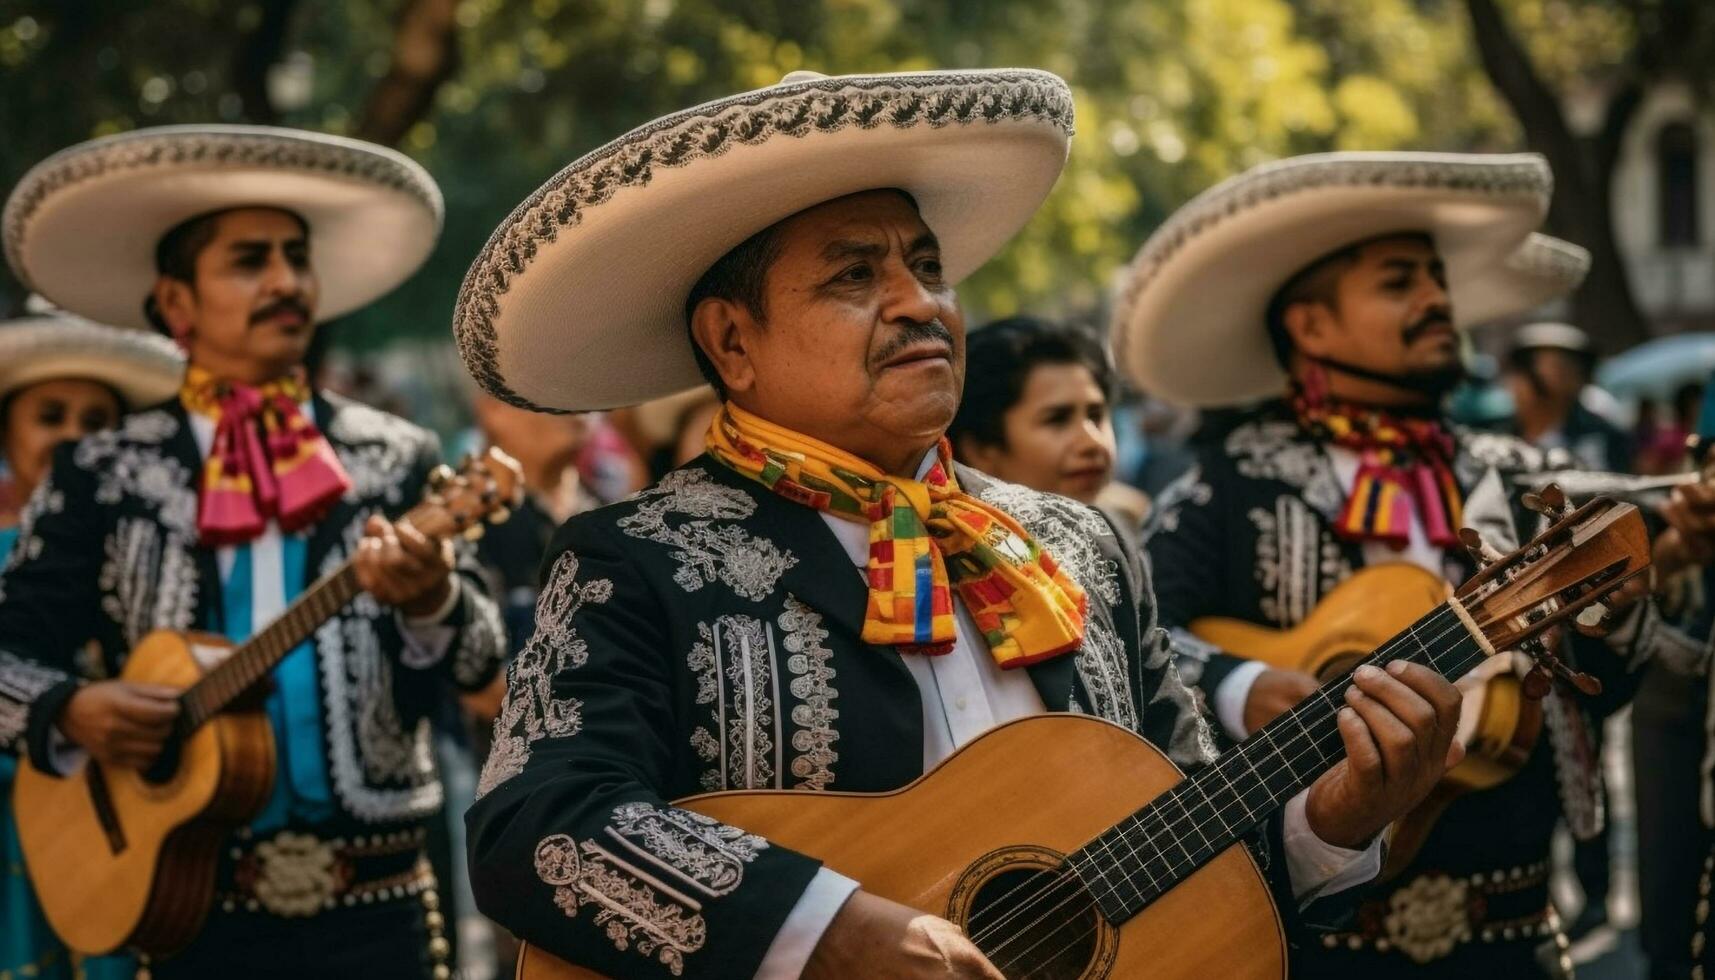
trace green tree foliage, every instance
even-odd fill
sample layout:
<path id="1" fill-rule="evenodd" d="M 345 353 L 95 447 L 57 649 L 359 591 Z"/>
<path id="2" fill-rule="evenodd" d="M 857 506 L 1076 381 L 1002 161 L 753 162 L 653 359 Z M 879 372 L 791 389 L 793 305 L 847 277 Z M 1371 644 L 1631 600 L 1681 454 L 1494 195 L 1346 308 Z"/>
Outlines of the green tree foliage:
<path id="1" fill-rule="evenodd" d="M 1042 213 L 1008 250 L 962 290 L 977 318 L 1030 309 L 1060 314 L 1092 309 L 1146 233 L 1188 196 L 1237 170 L 1279 155 L 1339 148 L 1509 148 L 1518 138 L 1470 56 L 1462 10 L 1449 0 L 571 0 L 463 0 L 456 5 L 456 55 L 399 144 L 439 178 L 449 203 L 446 233 L 423 275 L 355 320 L 343 341 L 367 346 L 398 336 L 443 337 L 463 269 L 501 216 L 557 169 L 630 127 L 675 108 L 775 81 L 787 71 L 859 72 L 938 67 L 1037 65 L 1066 76 L 1076 90 L 1079 129 L 1068 170 Z M 105 0 L 0 0 L 0 178 L 9 183 L 54 149 L 94 135 L 167 122 L 268 120 L 338 133 L 360 133 L 368 97 L 393 64 L 396 32 L 412 0 Z M 1599 59 L 1610 39 L 1597 24 L 1579 57 Z M 1522 16 L 1555 6 L 1550 0 L 1516 0 Z"/>

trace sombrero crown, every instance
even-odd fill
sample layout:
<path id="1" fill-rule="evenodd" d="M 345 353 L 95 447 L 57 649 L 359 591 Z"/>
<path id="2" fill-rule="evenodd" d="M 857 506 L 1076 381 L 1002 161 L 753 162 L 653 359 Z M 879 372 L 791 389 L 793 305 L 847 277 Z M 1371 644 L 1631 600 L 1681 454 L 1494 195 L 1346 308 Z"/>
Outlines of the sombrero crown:
<path id="1" fill-rule="evenodd" d="M 31 168 L 13 190 L 0 217 L 7 261 L 19 280 L 60 307 L 101 322 L 124 326 L 147 326 L 142 304 L 156 278 L 155 249 L 164 234 L 190 218 L 239 207 L 272 207 L 294 212 L 309 225 L 311 261 L 320 282 L 319 317 L 326 319 L 363 307 L 400 284 L 426 260 L 438 235 L 444 210 L 440 190 L 424 169 L 397 151 L 361 141 L 297 130 L 268 127 L 199 125 L 158 127 L 97 139 L 62 150 Z"/>
<path id="2" fill-rule="evenodd" d="M 542 410 L 589 410 L 633 404 L 701 384 L 684 324 L 684 303 L 696 281 L 716 260 L 751 235 L 805 208 L 863 190 L 894 187 L 908 192 L 940 241 L 946 278 L 956 284 L 994 254 L 1034 214 L 1064 165 L 1074 117 L 1071 91 L 1060 78 L 1042 71 L 1006 69 L 827 77 L 797 72 L 778 85 L 706 103 L 647 124 L 582 157 L 559 172 L 500 224 L 465 276 L 455 312 L 454 335 L 470 372 L 488 391 L 515 405 Z"/>
<path id="3" fill-rule="evenodd" d="M 1471 311 L 1462 309 L 1461 289 L 1513 253 L 1546 213 L 1553 180 L 1544 159 L 1534 154 L 1351 153 L 1303 156 L 1262 165 L 1203 192 L 1176 212 L 1144 243 L 1132 265 L 1112 322 L 1118 365 L 1147 391 L 1171 401 L 1204 406 L 1239 404 L 1282 393 L 1286 379 L 1267 338 L 1265 319 L 1270 298 L 1294 275 L 1313 262 L 1348 245 L 1389 234 L 1424 233 L 1431 235 L 1446 265 L 1456 318 L 1466 320 Z M 1474 311 L 1491 319 L 1498 313 L 1492 309 Z"/>

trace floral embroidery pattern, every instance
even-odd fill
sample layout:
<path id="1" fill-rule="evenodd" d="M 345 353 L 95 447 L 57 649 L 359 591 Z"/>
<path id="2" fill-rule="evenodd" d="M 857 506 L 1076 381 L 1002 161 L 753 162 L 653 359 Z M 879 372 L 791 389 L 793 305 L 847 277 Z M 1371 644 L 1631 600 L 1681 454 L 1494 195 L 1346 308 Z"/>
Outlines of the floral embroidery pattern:
<path id="1" fill-rule="evenodd" d="M 788 594 L 777 623 L 783 634 L 782 644 L 787 652 L 786 667 L 792 677 L 787 686 L 797 702 L 789 714 L 795 728 L 791 736 L 791 744 L 795 752 L 789 766 L 795 780 L 794 789 L 826 790 L 835 780 L 832 767 L 839 757 L 832 747 L 840 735 L 834 726 L 840 712 L 831 703 L 839 695 L 833 685 L 835 672 L 831 665 L 832 651 L 824 644 L 829 634 L 821 625 L 821 615 Z"/>
<path id="2" fill-rule="evenodd" d="M 554 902 L 569 918 L 576 918 L 582 908 L 594 906 L 594 923 L 621 952 L 634 946 L 639 954 L 654 958 L 676 977 L 683 974 L 685 956 L 700 949 L 706 941 L 707 926 L 693 902 L 662 901 L 658 892 L 617 857 L 592 841 L 576 842 L 566 834 L 554 834 L 541 840 L 533 857 L 539 879 L 554 887 Z"/>
<path id="3" fill-rule="evenodd" d="M 1193 465 L 1187 472 L 1163 489 L 1156 497 L 1146 527 L 1146 537 L 1159 531 L 1174 532 L 1179 529 L 1181 512 L 1185 506 L 1207 507 L 1213 497 L 1213 487 L 1204 479 L 1200 465 Z"/>
<path id="4" fill-rule="evenodd" d="M 1089 696 L 1089 709 L 1098 716 L 1134 731 L 1138 731 L 1140 722 L 1135 707 L 1126 654 L 1122 642 L 1105 617 L 1092 616 L 1087 625 L 1083 646 L 1075 658 L 1077 671 Z"/>
<path id="5" fill-rule="evenodd" d="M 1276 498 L 1274 511 L 1254 507 L 1247 515 L 1257 529 L 1255 575 L 1262 592 L 1260 606 L 1262 614 L 1280 626 L 1293 627 L 1305 619 L 1324 595 L 1351 574 L 1351 568 L 1338 542 L 1325 533 L 1315 514 L 1298 497 L 1283 495 Z"/>
<path id="6" fill-rule="evenodd" d="M 670 557 L 681 564 L 673 579 L 688 593 L 720 580 L 742 598 L 759 602 L 773 592 L 781 575 L 796 564 L 797 558 L 766 539 L 754 537 L 736 524 L 715 525 L 714 521 L 736 521 L 748 518 L 755 512 L 756 500 L 744 491 L 714 483 L 705 472 L 694 468 L 673 471 L 656 484 L 634 497 L 638 508 L 617 522 L 627 535 L 670 546 Z M 690 518 L 674 525 L 668 522 L 669 515 Z"/>
<path id="7" fill-rule="evenodd" d="M 105 557 L 98 574 L 102 611 L 120 627 L 128 645 L 136 646 L 153 629 L 189 630 L 194 625 L 199 587 L 198 568 L 187 542 L 174 533 L 163 533 L 159 525 L 147 519 L 127 517 L 117 520 L 114 531 L 104 542 Z"/>
<path id="8" fill-rule="evenodd" d="M 769 845 L 764 839 L 692 811 L 634 802 L 620 805 L 613 810 L 613 823 L 606 829 L 620 844 L 663 866 L 691 887 L 713 898 L 728 894 L 741 884 L 745 865 Z"/>
<path id="9" fill-rule="evenodd" d="M 66 674 L 0 650 L 0 747 L 10 746 L 23 736 L 26 729 L 29 710 L 33 702 L 50 688 L 69 678 Z"/>
<path id="10" fill-rule="evenodd" d="M 692 731 L 691 743 L 701 758 L 715 767 L 702 775 L 702 785 L 709 789 L 748 789 L 778 787 L 780 719 L 772 632 L 765 623 L 747 615 L 720 616 L 712 627 L 699 623 L 699 638 L 688 657 L 688 665 L 698 679 L 697 704 L 713 704 L 713 730 L 700 726 Z"/>
<path id="11" fill-rule="evenodd" d="M 175 415 L 163 408 L 130 414 L 124 418 L 119 428 L 123 438 L 137 443 L 154 444 L 161 444 L 176 436 L 181 426 Z"/>
<path id="12" fill-rule="evenodd" d="M 95 501 L 102 504 L 115 505 L 127 494 L 154 505 L 162 526 L 188 539 L 196 537 L 197 496 L 193 488 L 197 484 L 180 459 L 163 455 L 158 448 L 123 443 L 118 432 L 110 431 L 88 437 L 78 443 L 73 453 L 73 464 L 96 475 Z"/>
<path id="13" fill-rule="evenodd" d="M 1301 437 L 1302 433 L 1296 421 L 1258 420 L 1239 425 L 1227 437 L 1225 448 L 1240 475 L 1256 479 L 1277 480 L 1297 489 L 1305 502 L 1330 518 L 1338 512 L 1345 498 L 1345 491 L 1337 482 L 1327 459 L 1320 446 Z"/>
<path id="14" fill-rule="evenodd" d="M 41 556 L 45 544 L 36 526 L 44 515 L 63 513 L 65 506 L 65 494 L 53 485 L 51 471 L 43 479 L 19 513 L 19 534 L 1 571 L 20 566 Z M 4 578 L 0 576 L 0 600 L 4 599 Z"/>
<path id="15" fill-rule="evenodd" d="M 552 690 L 553 678 L 562 671 L 581 667 L 588 659 L 588 645 L 573 626 L 574 617 L 587 605 L 606 604 L 614 591 L 609 578 L 578 582 L 579 558 L 568 550 L 555 561 L 548 582 L 538 597 L 535 632 L 509 669 L 506 699 L 495 723 L 491 751 L 480 777 L 477 792 L 479 797 L 521 772 L 528 761 L 532 743 L 544 738 L 574 736 L 581 728 L 581 703 L 575 698 L 555 698 Z"/>

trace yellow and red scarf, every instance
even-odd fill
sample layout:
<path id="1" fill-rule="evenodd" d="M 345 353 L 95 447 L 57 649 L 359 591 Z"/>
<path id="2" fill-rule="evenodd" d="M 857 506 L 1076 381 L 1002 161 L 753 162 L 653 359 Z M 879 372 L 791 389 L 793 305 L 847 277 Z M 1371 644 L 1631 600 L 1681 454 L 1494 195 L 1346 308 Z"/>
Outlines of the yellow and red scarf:
<path id="1" fill-rule="evenodd" d="M 708 437 L 709 451 L 726 465 L 792 501 L 847 520 L 869 524 L 867 573 L 869 597 L 862 637 L 867 643 L 894 645 L 903 652 L 946 654 L 956 640 L 952 591 L 956 587 L 1000 667 L 1018 668 L 1076 650 L 1082 645 L 1087 599 L 1083 591 L 1012 517 L 964 491 L 957 485 L 947 441 L 940 441 L 937 461 L 921 481 L 888 475 L 866 461 L 821 442 L 773 424 L 728 403 L 715 415 Z"/>
<path id="2" fill-rule="evenodd" d="M 352 484 L 329 443 L 299 406 L 310 398 L 310 390 L 301 371 L 256 387 L 218 379 L 205 369 L 193 365 L 189 368 L 179 396 L 188 411 L 210 418 L 215 424 L 215 436 L 203 470 L 198 515 L 199 542 L 206 547 L 241 544 L 261 535 L 272 517 L 284 532 L 296 532 L 315 522 Z"/>
<path id="3" fill-rule="evenodd" d="M 1391 412 L 1375 407 L 1343 402 L 1299 387 L 1293 393 L 1292 405 L 1302 426 L 1322 440 L 1354 450 L 1360 461 L 1344 505 L 1335 522 L 1335 532 L 1350 540 L 1379 540 L 1400 551 L 1409 545 L 1411 517 L 1415 510 L 1430 543 L 1443 548 L 1458 546 L 1457 531 L 1462 525 L 1462 495 L 1452 467 L 1455 440 L 1437 418 Z"/>

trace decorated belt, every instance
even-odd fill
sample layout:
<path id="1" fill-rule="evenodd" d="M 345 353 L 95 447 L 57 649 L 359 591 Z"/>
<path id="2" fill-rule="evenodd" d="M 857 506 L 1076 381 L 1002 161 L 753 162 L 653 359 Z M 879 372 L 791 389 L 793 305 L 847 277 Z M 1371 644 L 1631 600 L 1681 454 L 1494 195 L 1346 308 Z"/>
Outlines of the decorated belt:
<path id="1" fill-rule="evenodd" d="M 423 851 L 426 833 L 422 827 L 388 833 L 327 838 L 300 831 L 283 830 L 265 838 L 236 838 L 223 865 L 216 898 L 222 911 L 264 912 L 283 917 L 307 917 L 328 910 L 434 893 L 435 879 Z"/>
<path id="2" fill-rule="evenodd" d="M 1323 933 L 1322 944 L 1326 949 L 1372 950 L 1379 953 L 1398 952 L 1421 964 L 1443 958 L 1462 945 L 1475 942 L 1496 943 L 1559 936 L 1559 922 L 1547 897 L 1548 865 L 1546 861 L 1534 864 L 1455 877 L 1435 872 L 1416 876 L 1359 905 L 1355 930 Z"/>

